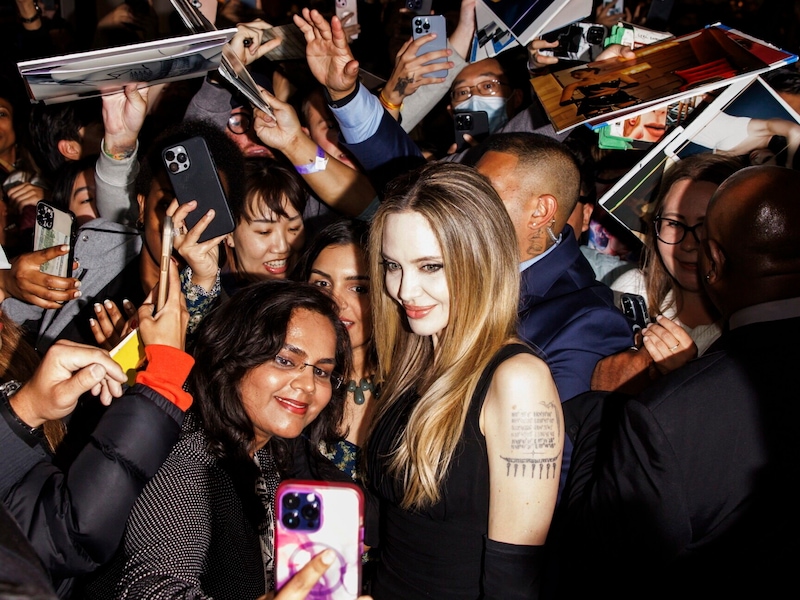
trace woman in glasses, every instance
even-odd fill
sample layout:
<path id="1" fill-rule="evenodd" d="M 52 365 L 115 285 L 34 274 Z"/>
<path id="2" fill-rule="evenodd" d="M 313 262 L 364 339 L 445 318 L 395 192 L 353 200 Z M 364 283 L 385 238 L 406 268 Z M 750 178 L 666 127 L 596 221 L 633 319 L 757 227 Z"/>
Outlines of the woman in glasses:
<path id="1" fill-rule="evenodd" d="M 628 271 L 610 285 L 614 291 L 641 295 L 654 322 L 642 331 L 644 352 L 628 352 L 606 358 L 599 362 L 593 378 L 593 389 L 611 390 L 616 389 L 635 393 L 657 376 L 673 370 L 706 351 L 721 333 L 719 314 L 704 291 L 698 269 L 698 259 L 704 234 L 705 213 L 710 199 L 720 184 L 742 166 L 738 160 L 725 156 L 703 153 L 682 159 L 665 173 L 653 208 L 642 255 L 642 268 Z M 629 369 L 622 369 L 619 361 L 625 361 Z"/>
<path id="2" fill-rule="evenodd" d="M 90 598 L 182 598 L 255 599 L 272 588 L 273 556 L 273 501 L 281 476 L 310 477 L 296 461 L 296 456 L 319 456 L 315 449 L 322 443 L 335 443 L 342 413 L 345 390 L 339 374 L 350 370 L 350 341 L 333 298 L 313 286 L 294 282 L 270 281 L 252 285 L 231 297 L 201 323 L 194 350 L 195 365 L 186 383 L 194 396 L 196 410 L 186 416 L 181 440 L 137 501 L 129 518 L 124 541 L 110 568 L 92 585 Z M 295 452 L 297 445 L 304 445 L 304 452 Z"/>

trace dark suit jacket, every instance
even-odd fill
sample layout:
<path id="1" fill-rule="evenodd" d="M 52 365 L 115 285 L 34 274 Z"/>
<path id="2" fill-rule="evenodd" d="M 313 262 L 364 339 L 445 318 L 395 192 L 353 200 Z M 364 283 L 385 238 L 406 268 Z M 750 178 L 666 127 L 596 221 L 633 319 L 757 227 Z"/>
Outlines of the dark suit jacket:
<path id="1" fill-rule="evenodd" d="M 718 352 L 709 353 L 664 377 L 637 398 L 622 402 L 608 399 L 605 407 L 592 396 L 576 398 L 564 405 L 567 430 L 576 437 L 573 464 L 554 531 L 559 546 L 568 549 L 561 562 L 561 597 L 577 597 L 590 590 L 593 596 L 612 591 L 616 597 L 769 597 L 793 584 L 799 519 L 794 491 L 799 474 L 796 430 L 800 417 L 800 396 L 793 373 L 800 360 L 800 317 L 778 321 L 752 324 L 724 333 Z"/>
<path id="2" fill-rule="evenodd" d="M 562 402 L 589 390 L 592 373 L 598 360 L 633 346 L 632 328 L 626 317 L 614 304 L 612 291 L 604 284 L 597 281 L 593 270 L 581 252 L 571 227 L 567 225 L 561 233 L 562 242 L 547 255 L 523 271 L 519 315 L 520 321 L 518 329 L 520 335 L 543 351 L 556 383 Z"/>

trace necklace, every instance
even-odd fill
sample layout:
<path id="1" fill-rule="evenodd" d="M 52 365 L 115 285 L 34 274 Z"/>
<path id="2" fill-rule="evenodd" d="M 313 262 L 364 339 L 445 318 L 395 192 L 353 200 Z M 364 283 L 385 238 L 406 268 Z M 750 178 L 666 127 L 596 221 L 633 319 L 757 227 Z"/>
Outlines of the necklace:
<path id="1" fill-rule="evenodd" d="M 363 405 L 366 400 L 364 392 L 368 391 L 377 397 L 372 379 L 373 379 L 373 375 L 368 378 L 361 378 L 360 382 L 357 384 L 354 379 L 348 381 L 346 391 L 354 393 L 354 403 L 357 405 Z"/>

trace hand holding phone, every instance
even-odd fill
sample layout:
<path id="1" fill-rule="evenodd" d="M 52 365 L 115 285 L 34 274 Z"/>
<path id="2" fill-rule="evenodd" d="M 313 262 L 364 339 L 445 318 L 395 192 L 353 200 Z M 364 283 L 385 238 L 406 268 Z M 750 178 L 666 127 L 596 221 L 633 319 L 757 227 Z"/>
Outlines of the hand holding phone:
<path id="1" fill-rule="evenodd" d="M 416 55 L 419 56 L 426 53 L 439 50 L 446 50 L 447 44 L 446 22 L 444 16 L 440 15 L 431 15 L 429 16 L 417 16 L 412 19 L 412 36 L 414 40 L 418 39 L 423 36 L 432 33 L 436 33 L 436 38 L 422 45 L 418 50 Z M 447 77 L 447 69 L 443 69 L 422 75 L 423 77 L 442 78 Z M 447 62 L 447 57 L 442 57 L 423 64 L 425 65 Z"/>
<path id="2" fill-rule="evenodd" d="M 40 270 L 45 273 L 62 277 L 67 277 L 71 272 L 73 260 L 74 241 L 76 233 L 75 222 L 75 217 L 72 212 L 59 209 L 45 201 L 39 201 L 37 205 L 34 235 L 34 251 L 65 245 L 70 247 L 69 253 L 50 260 L 41 265 Z"/>
<path id="3" fill-rule="evenodd" d="M 236 227 L 215 165 L 205 140 L 198 135 L 180 143 L 164 148 L 162 155 L 175 195 L 180 205 L 195 200 L 198 206 L 196 210 L 187 215 L 185 222 L 187 228 L 191 229 L 209 209 L 214 209 L 215 216 L 198 240 L 202 242 L 229 233 Z"/>
<path id="4" fill-rule="evenodd" d="M 456 148 L 458 150 L 463 150 L 468 144 L 464 138 L 465 133 L 470 135 L 475 142 L 481 142 L 489 133 L 489 127 L 488 114 L 484 111 L 466 111 L 462 112 L 457 112 L 453 114 Z"/>
<path id="5" fill-rule="evenodd" d="M 361 587 L 361 558 L 363 543 L 363 494 L 355 484 L 311 481 L 288 480 L 281 483 L 276 494 L 275 573 L 276 585 L 279 589 L 317 555 L 326 550 L 331 550 L 335 553 L 333 562 L 314 587 L 309 597 L 332 600 L 355 600 L 359 595 Z"/>

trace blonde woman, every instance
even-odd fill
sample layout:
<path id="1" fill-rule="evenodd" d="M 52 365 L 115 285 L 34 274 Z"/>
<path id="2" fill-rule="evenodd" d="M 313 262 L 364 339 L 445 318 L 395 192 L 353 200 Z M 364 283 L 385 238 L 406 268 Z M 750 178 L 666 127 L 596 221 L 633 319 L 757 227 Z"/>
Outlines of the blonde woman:
<path id="1" fill-rule="evenodd" d="M 519 289 L 518 252 L 513 226 L 503 204 L 487 180 L 469 167 L 447 163 L 428 165 L 395 181 L 374 217 L 369 245 L 374 331 L 382 389 L 378 411 L 366 448 L 369 483 L 381 500 L 380 560 L 372 591 L 375 599 L 424 597 L 449 598 L 535 598 L 541 566 L 541 553 L 555 506 L 564 436 L 561 408 L 555 385 L 545 362 L 514 336 Z"/>

